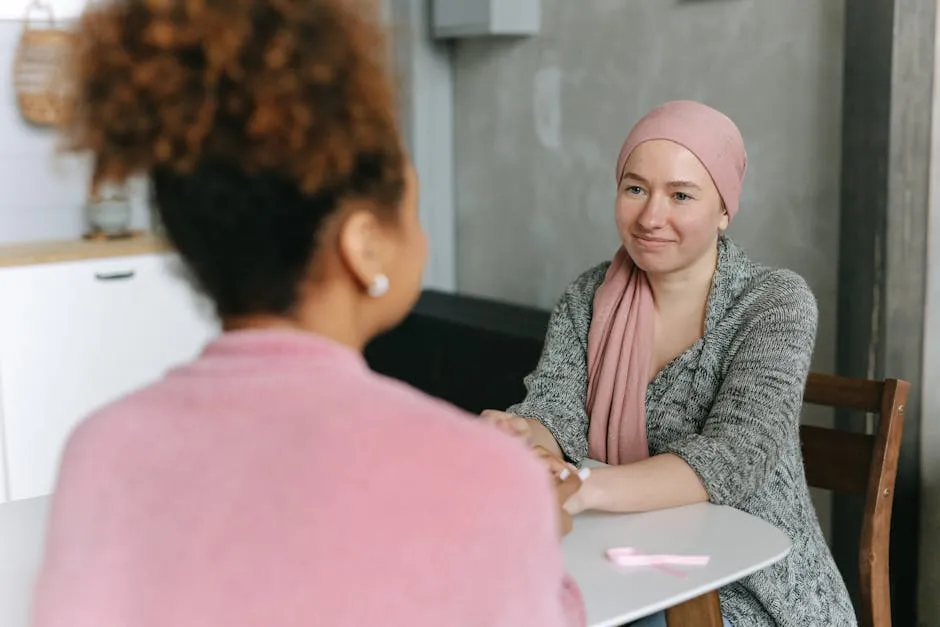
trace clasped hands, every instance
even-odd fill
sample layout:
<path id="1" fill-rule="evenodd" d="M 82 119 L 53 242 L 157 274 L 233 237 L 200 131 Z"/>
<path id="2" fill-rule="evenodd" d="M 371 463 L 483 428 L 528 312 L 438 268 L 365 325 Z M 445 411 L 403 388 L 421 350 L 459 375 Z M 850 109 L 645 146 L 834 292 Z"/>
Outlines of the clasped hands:
<path id="1" fill-rule="evenodd" d="M 571 516 L 584 510 L 585 506 L 581 488 L 583 483 L 579 476 L 576 468 L 534 440 L 533 420 L 494 410 L 486 410 L 480 415 L 483 419 L 505 433 L 522 441 L 529 446 L 540 462 L 547 468 L 553 479 L 559 502 L 563 535 L 570 531 L 572 524 Z"/>

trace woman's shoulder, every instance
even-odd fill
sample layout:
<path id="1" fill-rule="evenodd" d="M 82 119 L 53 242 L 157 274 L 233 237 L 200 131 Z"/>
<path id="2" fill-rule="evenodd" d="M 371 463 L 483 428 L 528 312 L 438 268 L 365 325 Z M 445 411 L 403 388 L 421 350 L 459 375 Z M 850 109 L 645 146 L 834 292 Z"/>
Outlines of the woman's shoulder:
<path id="1" fill-rule="evenodd" d="M 750 259 L 742 249 L 729 240 L 727 244 L 728 254 L 721 278 L 727 285 L 727 300 L 730 309 L 747 312 L 753 315 L 764 312 L 781 311 L 807 316 L 815 319 L 818 314 L 816 297 L 806 280 L 795 271 L 785 268 L 767 266 Z"/>
<path id="2" fill-rule="evenodd" d="M 562 294 L 553 307 L 551 320 L 549 324 L 549 335 L 573 332 L 582 344 L 586 343 L 593 312 L 593 304 L 595 293 L 604 280 L 610 261 L 605 261 L 589 268 L 578 276 L 566 286 Z"/>
<path id="3" fill-rule="evenodd" d="M 606 260 L 591 267 L 584 271 L 568 284 L 564 293 L 565 297 L 592 301 L 597 288 L 603 283 L 607 271 L 610 265 L 610 260 Z"/>
<path id="4" fill-rule="evenodd" d="M 573 318 L 590 318 L 593 307 L 593 302 L 596 291 L 603 282 L 611 262 L 607 260 L 591 267 L 584 271 L 566 286 L 564 292 L 556 305 L 556 309 L 564 307 Z"/>
<path id="5" fill-rule="evenodd" d="M 747 286 L 747 290 L 758 304 L 765 307 L 775 307 L 788 306 L 809 307 L 816 309 L 816 297 L 806 280 L 799 274 L 789 269 L 762 267 L 762 269 Z"/>

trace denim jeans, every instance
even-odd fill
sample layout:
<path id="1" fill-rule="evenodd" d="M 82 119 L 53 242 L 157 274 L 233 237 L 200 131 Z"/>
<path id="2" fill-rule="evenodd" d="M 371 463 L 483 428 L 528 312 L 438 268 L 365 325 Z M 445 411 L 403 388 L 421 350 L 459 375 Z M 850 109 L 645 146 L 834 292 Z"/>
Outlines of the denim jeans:
<path id="1" fill-rule="evenodd" d="M 665 612 L 659 612 L 659 613 L 648 616 L 632 623 L 631 622 L 629 627 L 667 627 Z M 730 622 L 728 620 L 723 618 L 723 623 L 724 627 L 732 627 Z"/>

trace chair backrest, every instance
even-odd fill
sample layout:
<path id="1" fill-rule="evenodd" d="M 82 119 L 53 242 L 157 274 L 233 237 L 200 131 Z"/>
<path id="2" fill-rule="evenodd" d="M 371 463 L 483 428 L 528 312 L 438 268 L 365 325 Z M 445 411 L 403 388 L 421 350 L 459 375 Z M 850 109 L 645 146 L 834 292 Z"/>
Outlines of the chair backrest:
<path id="1" fill-rule="evenodd" d="M 806 477 L 810 486 L 836 491 L 862 494 L 865 502 L 859 549 L 859 617 L 862 627 L 891 627 L 889 561 L 890 531 L 894 492 L 909 384 L 903 380 L 887 379 L 880 381 L 842 377 L 811 372 L 805 386 L 804 403 L 829 407 L 855 410 L 880 416 L 874 435 L 805 425 L 800 427 Z"/>

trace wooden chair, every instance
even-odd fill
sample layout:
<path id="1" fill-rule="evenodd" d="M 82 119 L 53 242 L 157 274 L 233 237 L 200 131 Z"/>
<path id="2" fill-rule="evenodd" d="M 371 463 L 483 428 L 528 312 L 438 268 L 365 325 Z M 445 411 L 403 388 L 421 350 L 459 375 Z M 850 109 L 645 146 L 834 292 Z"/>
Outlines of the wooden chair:
<path id="1" fill-rule="evenodd" d="M 856 410 L 879 415 L 880 419 L 873 435 L 805 425 L 801 426 L 801 438 L 807 482 L 810 486 L 834 491 L 860 494 L 865 498 L 859 552 L 859 605 L 857 609 L 861 627 L 891 627 L 891 611 L 889 577 L 889 549 L 891 520 L 894 492 L 909 384 L 903 380 L 893 379 L 878 381 L 811 373 L 806 383 L 804 403 L 815 405 Z"/>

